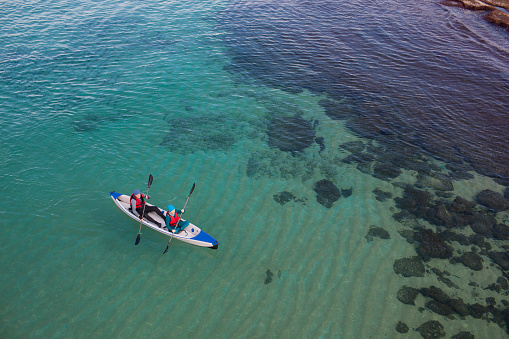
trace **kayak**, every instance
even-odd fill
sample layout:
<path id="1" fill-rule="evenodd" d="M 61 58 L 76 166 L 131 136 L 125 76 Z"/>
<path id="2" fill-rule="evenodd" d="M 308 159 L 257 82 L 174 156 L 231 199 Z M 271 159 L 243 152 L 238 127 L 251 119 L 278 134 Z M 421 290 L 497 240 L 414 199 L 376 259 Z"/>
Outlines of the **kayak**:
<path id="1" fill-rule="evenodd" d="M 219 242 L 195 225 L 191 223 L 179 233 L 175 234 L 145 219 L 141 223 L 159 232 L 182 241 L 194 245 L 202 247 L 206 247 L 214 249 L 218 248 Z M 113 191 L 110 195 L 112 199 L 119 208 L 131 218 L 139 222 L 141 220 L 130 211 L 130 196 L 117 193 Z M 159 215 L 154 212 L 146 213 L 155 220 L 164 225 L 164 220 Z M 165 210 L 158 208 L 165 214 Z"/>

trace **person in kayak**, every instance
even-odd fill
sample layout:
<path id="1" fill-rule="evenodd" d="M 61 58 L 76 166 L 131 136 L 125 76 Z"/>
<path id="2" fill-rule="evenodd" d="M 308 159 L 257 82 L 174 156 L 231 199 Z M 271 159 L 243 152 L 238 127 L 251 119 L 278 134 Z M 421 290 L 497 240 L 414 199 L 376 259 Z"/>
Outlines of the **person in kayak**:
<path id="1" fill-rule="evenodd" d="M 160 209 L 155 206 L 145 204 L 145 198 L 149 200 L 150 196 L 142 194 L 139 189 L 135 189 L 133 193 L 130 198 L 131 207 L 131 211 L 141 220 L 144 218 L 160 227 L 164 227 L 164 224 L 161 224 L 148 215 L 149 212 L 156 212 L 160 216 L 166 221 L 166 217 L 161 211 Z"/>
<path id="2" fill-rule="evenodd" d="M 173 208 L 172 204 L 168 205 L 168 210 L 166 213 L 166 228 L 172 232 L 177 234 L 190 224 L 189 223 L 189 222 L 181 219 L 178 214 L 182 214 L 184 213 L 184 209 L 180 210 L 181 211 L 176 211 L 174 206 Z"/>

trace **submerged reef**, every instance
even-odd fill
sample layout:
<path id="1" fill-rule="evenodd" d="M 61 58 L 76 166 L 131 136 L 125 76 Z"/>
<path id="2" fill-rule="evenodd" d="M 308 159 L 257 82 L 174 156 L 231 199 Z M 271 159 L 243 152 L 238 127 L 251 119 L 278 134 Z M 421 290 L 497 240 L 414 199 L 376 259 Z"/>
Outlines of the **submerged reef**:
<path id="1" fill-rule="evenodd" d="M 377 227 L 379 226 L 372 225 L 369 230 L 365 238 L 366 238 L 368 242 L 374 241 L 373 240 L 373 238 L 376 237 L 382 239 L 389 239 L 391 238 L 389 233 L 384 229 L 381 227 Z"/>
<path id="2" fill-rule="evenodd" d="M 291 117 L 276 117 L 269 122 L 267 130 L 268 139 L 268 143 L 270 147 L 278 148 L 282 151 L 291 152 L 301 152 L 306 148 L 312 145 L 314 141 L 316 133 L 311 122 L 306 120 L 297 114 Z"/>
<path id="3" fill-rule="evenodd" d="M 160 145 L 171 148 L 172 152 L 187 153 L 193 153 L 199 150 L 205 151 L 224 150 L 230 149 L 238 141 L 243 137 L 248 137 L 253 136 L 246 129 L 246 125 L 237 121 L 235 117 L 215 114 L 198 114 L 185 117 L 167 119 L 168 125 L 168 131 Z"/>
<path id="4" fill-rule="evenodd" d="M 335 186 L 333 182 L 327 179 L 323 179 L 315 183 L 314 191 L 316 192 L 317 196 L 316 196 L 318 203 L 328 208 L 332 207 L 334 202 L 338 200 L 342 196 L 341 192 L 339 188 Z"/>
<path id="5" fill-rule="evenodd" d="M 298 198 L 295 196 L 290 192 L 286 191 L 283 191 L 273 195 L 273 199 L 278 203 L 282 205 L 284 205 L 287 203 L 292 201 L 304 204 L 308 200 L 305 198 Z"/>

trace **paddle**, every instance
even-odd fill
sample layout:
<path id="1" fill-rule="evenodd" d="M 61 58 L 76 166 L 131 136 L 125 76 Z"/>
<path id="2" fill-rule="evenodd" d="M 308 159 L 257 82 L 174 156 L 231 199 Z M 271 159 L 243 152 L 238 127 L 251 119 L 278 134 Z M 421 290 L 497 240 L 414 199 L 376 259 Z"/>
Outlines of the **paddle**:
<path id="1" fill-rule="evenodd" d="M 185 210 L 185 208 L 189 199 L 190 196 L 194 190 L 195 186 L 195 183 L 193 183 L 193 185 L 187 199 L 185 204 L 183 210 Z M 167 252 L 171 241 L 173 238 L 173 236 L 171 236 L 171 237 L 164 252 L 162 253 L 165 254 Z"/>
<path id="2" fill-rule="evenodd" d="M 143 212 L 141 215 L 140 221 L 139 232 L 136 239 L 135 244 L 136 246 L 140 242 L 141 234 L 141 230 L 143 215 L 144 217 L 145 203 L 143 207 Z M 148 196 L 149 189 L 152 183 L 153 179 L 153 177 L 151 173 L 149 176 L 147 192 L 146 196 Z M 143 200 L 145 200 L 144 198 Z"/>

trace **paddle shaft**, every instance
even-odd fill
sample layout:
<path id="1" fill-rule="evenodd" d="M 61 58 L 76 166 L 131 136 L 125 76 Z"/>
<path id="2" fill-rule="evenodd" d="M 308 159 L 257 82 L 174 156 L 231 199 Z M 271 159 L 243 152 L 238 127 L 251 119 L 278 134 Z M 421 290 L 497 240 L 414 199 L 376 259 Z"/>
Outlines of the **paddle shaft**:
<path id="1" fill-rule="evenodd" d="M 140 217 L 140 223 L 139 230 L 135 243 L 136 246 L 139 243 L 141 236 L 140 237 L 141 234 L 142 220 L 144 216 L 144 214 L 146 203 L 145 198 L 143 198 L 144 203 L 145 202 L 143 206 L 143 211 Z M 149 176 L 147 192 L 146 196 L 148 199 L 148 192 L 153 180 L 153 177 L 151 173 Z"/>
<path id="2" fill-rule="evenodd" d="M 185 210 L 185 208 L 190 197 L 190 196 L 194 190 L 195 186 L 195 184 L 194 182 L 191 190 L 189 194 L 185 204 L 183 210 Z M 166 248 L 164 252 L 162 253 L 165 254 L 167 252 L 171 241 L 173 238 L 173 236 L 171 236 Z M 178 227 L 178 222 L 177 225 Z"/>

